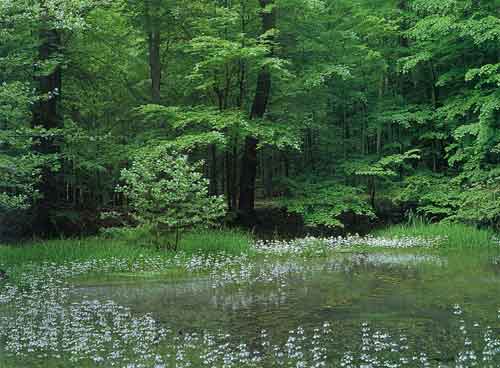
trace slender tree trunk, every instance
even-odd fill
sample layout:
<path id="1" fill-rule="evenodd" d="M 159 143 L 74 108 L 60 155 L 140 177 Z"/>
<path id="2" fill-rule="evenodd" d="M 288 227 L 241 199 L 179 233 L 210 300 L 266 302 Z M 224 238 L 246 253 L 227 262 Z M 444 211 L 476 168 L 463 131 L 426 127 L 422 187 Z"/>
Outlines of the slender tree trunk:
<path id="1" fill-rule="evenodd" d="M 376 134 L 376 150 L 377 156 L 381 157 L 382 145 L 382 141 L 383 127 L 379 124 L 377 125 Z M 383 74 L 380 81 L 378 93 L 378 97 L 380 101 L 383 99 L 385 92 L 386 82 L 384 82 L 388 79 L 386 79 Z"/>
<path id="2" fill-rule="evenodd" d="M 404 14 L 408 11 L 408 7 L 407 0 L 399 0 L 397 6 L 400 12 L 400 14 L 402 21 L 401 27 L 403 31 L 406 31 L 409 27 L 408 22 Z M 400 37 L 400 45 L 403 47 L 407 48 L 409 45 L 409 40 L 407 36 L 405 36 L 404 32 L 401 32 Z"/>
<path id="3" fill-rule="evenodd" d="M 432 141 L 432 147 L 433 165 L 433 172 L 437 172 L 438 168 L 437 167 L 438 154 L 436 141 Z"/>
<path id="4" fill-rule="evenodd" d="M 179 227 L 176 227 L 175 236 L 175 242 L 174 251 L 176 252 L 178 249 L 178 247 L 180 239 L 180 234 Z"/>
<path id="5" fill-rule="evenodd" d="M 41 97 L 40 101 L 36 105 L 33 112 L 33 126 L 40 126 L 46 129 L 60 128 L 62 124 L 62 118 L 59 110 L 62 81 L 61 67 L 58 63 L 49 73 L 36 77 L 38 93 Z M 58 200 L 59 183 L 58 176 L 50 167 L 45 167 L 42 173 L 42 177 L 38 187 L 41 198 L 35 206 L 35 216 L 33 224 L 33 232 L 39 235 L 46 236 L 55 235 L 57 228 L 53 220 L 53 213 L 56 208 Z M 39 32 L 40 43 L 39 50 L 39 58 L 41 63 L 48 62 L 54 59 L 60 51 L 61 43 L 61 36 L 57 30 L 42 28 Z M 58 151 L 58 146 L 52 137 L 45 137 L 40 139 L 39 143 L 36 147 L 37 151 L 42 154 L 56 154 Z"/>
<path id="6" fill-rule="evenodd" d="M 431 61 L 430 64 L 430 68 L 432 77 L 431 82 L 432 82 L 431 89 L 431 98 L 432 104 L 434 108 L 437 108 L 438 102 L 438 89 L 436 85 L 437 79 L 437 74 L 433 63 Z"/>
<path id="7" fill-rule="evenodd" d="M 233 144 L 233 148 L 231 158 L 232 158 L 231 163 L 232 161 L 231 180 L 231 206 L 232 210 L 237 208 L 238 200 L 238 187 L 237 183 L 238 173 L 238 150 L 237 148 L 238 142 L 236 138 Z"/>
<path id="8" fill-rule="evenodd" d="M 253 137 L 247 137 L 245 141 L 245 146 L 242 159 L 241 167 L 240 186 L 239 209 L 242 213 L 249 214 L 253 213 L 255 206 L 255 186 L 257 167 L 257 150 L 258 140 Z"/>
<path id="9" fill-rule="evenodd" d="M 161 34 L 159 30 L 154 30 L 148 33 L 149 55 L 150 72 L 151 84 L 151 96 L 153 104 L 159 104 L 161 101 L 161 68 L 162 70 L 160 52 L 161 38 Z"/>
<path id="10" fill-rule="evenodd" d="M 379 125 L 378 124 L 376 131 L 377 140 L 376 145 L 376 152 L 378 157 L 382 156 L 381 155 L 382 139 L 382 127 Z"/>
<path id="11" fill-rule="evenodd" d="M 375 209 L 376 203 L 375 198 L 376 200 L 376 179 L 374 178 L 369 178 L 370 196 L 370 202 L 373 209 Z"/>
<path id="12" fill-rule="evenodd" d="M 282 157 L 283 158 L 284 170 L 284 176 L 287 178 L 289 178 L 290 174 L 290 165 L 288 156 L 284 153 Z"/>
<path id="13" fill-rule="evenodd" d="M 255 185 L 257 170 L 257 150 L 258 140 L 254 137 L 249 136 L 245 140 L 245 145 L 243 153 L 241 167 L 240 186 L 239 209 L 243 214 L 251 215 L 254 213 L 255 205 Z M 259 119 L 263 118 L 266 112 L 271 92 L 271 74 L 268 68 L 265 67 L 260 70 L 257 80 L 256 90 L 251 111 L 251 119 Z M 262 34 L 265 34 L 276 27 L 276 13 L 274 8 L 270 9 L 264 9 L 273 4 L 275 0 L 258 0 L 262 9 Z M 273 41 L 272 36 L 268 36 L 268 41 Z"/>
<path id="14" fill-rule="evenodd" d="M 217 161 L 217 154 L 216 145 L 214 144 L 210 144 L 209 151 L 210 149 L 210 155 L 211 159 L 210 166 L 209 171 L 210 169 L 210 186 L 209 191 L 210 195 L 216 195 L 218 194 Z"/>
<path id="15" fill-rule="evenodd" d="M 272 198 L 273 194 L 273 187 L 274 165 L 274 157 L 272 149 L 268 149 L 269 154 L 263 153 L 263 168 L 264 186 L 265 194 L 266 198 Z"/>
<path id="16" fill-rule="evenodd" d="M 224 182 L 224 193 L 226 197 L 226 201 L 228 210 L 232 212 L 233 209 L 231 201 L 232 191 L 231 193 L 232 187 L 231 181 L 232 171 L 232 166 L 231 157 L 229 149 L 225 151 L 224 162 L 224 173 L 225 177 Z"/>

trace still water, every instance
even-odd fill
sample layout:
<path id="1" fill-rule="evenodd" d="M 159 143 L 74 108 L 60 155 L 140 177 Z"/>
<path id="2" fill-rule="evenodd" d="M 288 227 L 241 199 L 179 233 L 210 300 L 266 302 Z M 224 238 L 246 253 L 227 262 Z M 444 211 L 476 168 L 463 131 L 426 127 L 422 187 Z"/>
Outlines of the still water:
<path id="1" fill-rule="evenodd" d="M 310 330 L 326 321 L 332 324 L 335 337 L 331 350 L 346 351 L 359 337 L 361 323 L 368 322 L 372 327 L 396 334 L 405 334 L 416 346 L 431 352 L 445 360 L 454 354 L 458 318 L 476 322 L 481 326 L 491 326 L 496 332 L 500 332 L 498 313 L 500 306 L 500 257 L 495 253 L 446 255 L 399 253 L 340 254 L 332 257 L 310 260 L 285 260 L 260 264 L 252 271 L 255 275 L 242 277 L 241 281 L 215 286 L 213 280 L 214 276 L 172 281 L 163 279 L 140 281 L 96 282 L 78 286 L 74 291 L 76 295 L 99 299 L 109 299 L 131 308 L 134 313 L 151 313 L 154 318 L 180 334 L 201 331 L 230 333 L 235 339 L 253 341 L 264 329 L 278 341 L 299 326 Z M 458 316 L 453 313 L 454 305 L 460 305 L 464 313 Z M 259 273 L 267 276 L 259 279 Z"/>

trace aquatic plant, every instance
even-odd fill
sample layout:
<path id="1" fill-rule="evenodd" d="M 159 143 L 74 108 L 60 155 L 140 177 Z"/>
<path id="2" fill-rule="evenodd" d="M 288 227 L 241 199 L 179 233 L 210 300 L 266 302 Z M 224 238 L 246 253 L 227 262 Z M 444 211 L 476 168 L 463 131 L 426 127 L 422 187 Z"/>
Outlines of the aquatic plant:
<path id="1" fill-rule="evenodd" d="M 398 267 L 414 263 L 446 264 L 446 258 L 431 254 L 389 253 L 353 253 L 348 256 L 329 257 L 336 251 L 360 246 L 378 248 L 425 248 L 438 245 L 444 239 L 419 237 L 390 238 L 353 235 L 346 237 L 318 238 L 311 237 L 287 241 L 257 241 L 252 251 L 239 254 L 220 252 L 177 253 L 168 255 L 145 251 L 132 257 L 119 257 L 105 251 L 102 258 L 91 258 L 66 262 L 49 262 L 25 264 L 19 274 L 19 264 L 0 263 L 0 268 L 18 276 L 0 283 L 0 352 L 14 362 L 21 359 L 25 362 L 50 359 L 62 360 L 66 366 L 112 366 L 132 368 L 201 367 L 253 367 L 301 367 L 306 368 L 339 367 L 347 368 L 390 367 L 498 367 L 500 363 L 500 338 L 497 330 L 477 323 L 466 322 L 461 307 L 456 306 L 451 310 L 457 319 L 457 331 L 455 335 L 453 365 L 439 361 L 437 351 L 429 351 L 417 345 L 407 336 L 366 325 L 360 326 L 359 341 L 345 345 L 345 351 L 333 351 L 335 344 L 331 320 L 319 326 L 306 329 L 297 326 L 284 337 L 273 336 L 273 331 L 262 331 L 258 338 L 248 341 L 221 331 L 173 331 L 150 315 L 137 315 L 127 308 L 113 301 L 81 297 L 71 283 L 72 278 L 91 274 L 150 273 L 163 274 L 177 269 L 188 275 L 203 275 L 211 288 L 260 286 L 269 285 L 280 300 L 286 299 L 288 283 L 292 279 L 306 279 L 317 272 L 348 272 L 368 264 L 374 267 Z M 304 262 L 304 258 L 323 257 L 319 262 Z"/>
<path id="2" fill-rule="evenodd" d="M 430 224 L 418 221 L 407 224 L 393 226 L 378 232 L 376 237 L 392 238 L 409 237 L 440 238 L 441 240 L 438 245 L 443 248 L 455 249 L 464 248 L 480 248 L 496 246 L 500 245 L 498 237 L 492 230 L 484 229 L 479 229 L 475 227 L 457 223 L 442 223 Z"/>
<path id="3" fill-rule="evenodd" d="M 322 254 L 323 249 L 334 250 L 344 248 L 362 247 L 373 248 L 397 248 L 401 249 L 416 248 L 427 248 L 436 246 L 446 240 L 446 237 L 442 236 L 425 237 L 421 236 L 376 237 L 371 235 L 363 236 L 356 234 L 345 236 L 318 238 L 309 236 L 301 239 L 283 240 L 257 241 L 254 246 L 259 252 L 284 253 L 298 254 L 317 249 L 310 254 Z"/>
<path id="4" fill-rule="evenodd" d="M 223 332 L 199 331 L 178 332 L 170 329 L 149 315 L 136 315 L 129 309 L 110 300 L 82 299 L 67 280 L 72 277 L 98 271 L 103 272 L 161 270 L 170 267 L 184 267 L 186 271 L 194 273 L 208 272 L 213 288 L 244 283 L 272 283 L 280 292 L 288 275 L 292 273 L 304 277 L 316 271 L 315 267 L 329 268 L 333 271 L 345 270 L 359 262 L 371 262 L 376 265 L 389 264 L 397 265 L 409 261 L 408 255 L 396 255 L 381 257 L 376 254 L 353 256 L 349 264 L 338 259 L 309 265 L 290 259 L 284 261 L 274 258 L 274 254 L 265 253 L 258 264 L 246 255 L 237 256 L 220 254 L 208 255 L 200 253 L 191 257 L 179 254 L 172 258 L 154 257 L 141 257 L 134 262 L 117 258 L 60 264 L 48 263 L 34 266 L 31 272 L 24 273 L 16 284 L 7 283 L 0 287 L 0 338 L 2 349 L 12 359 L 33 360 L 60 359 L 68 366 L 112 366 L 132 368 L 193 367 L 219 367 L 223 368 L 250 367 L 297 367 L 310 368 L 333 367 L 355 368 L 382 367 L 449 367 L 436 359 L 436 352 L 423 350 L 420 346 L 411 343 L 408 337 L 372 327 L 367 324 L 360 326 L 359 341 L 350 343 L 344 352 L 331 350 L 334 345 L 331 320 L 307 330 L 298 325 L 283 338 L 274 337 L 272 331 L 262 331 L 255 340 L 247 341 Z M 481 367 L 497 367 L 500 363 L 500 338 L 497 331 L 489 327 L 465 321 L 463 310 L 457 305 L 451 311 L 457 318 L 456 348 L 452 366 L 456 368 Z M 440 258 L 433 256 L 413 256 L 415 262 L 439 262 Z"/>

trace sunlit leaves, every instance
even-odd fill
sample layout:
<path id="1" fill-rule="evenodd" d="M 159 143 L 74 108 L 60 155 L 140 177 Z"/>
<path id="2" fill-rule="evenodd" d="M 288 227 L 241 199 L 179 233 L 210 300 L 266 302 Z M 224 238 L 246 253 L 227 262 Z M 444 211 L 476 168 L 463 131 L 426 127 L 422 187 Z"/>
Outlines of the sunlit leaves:
<path id="1" fill-rule="evenodd" d="M 309 88 L 313 88 L 321 86 L 333 79 L 338 78 L 343 80 L 347 80 L 353 77 L 353 76 L 349 67 L 344 65 L 330 65 L 318 65 L 315 70 L 310 71 L 308 76 L 305 82 L 305 86 Z"/>
<path id="2" fill-rule="evenodd" d="M 190 41 L 189 46 L 186 52 L 198 57 L 199 61 L 195 65 L 192 72 L 186 77 L 196 84 L 196 88 L 210 92 L 214 89 L 222 90 L 223 88 L 227 87 L 226 82 L 232 87 L 238 82 L 237 73 L 243 62 L 250 70 L 255 71 L 265 67 L 273 71 L 274 77 L 290 77 L 291 75 L 287 69 L 289 65 L 286 60 L 275 57 L 269 57 L 270 47 L 267 43 L 267 41 L 261 42 L 255 39 L 249 38 L 245 35 L 241 35 L 241 39 L 229 40 L 221 37 L 209 36 L 203 36 L 197 37 Z"/>
<path id="3" fill-rule="evenodd" d="M 401 72 L 406 73 L 428 73 L 435 85 L 433 105 L 437 103 L 435 117 L 440 130 L 447 130 L 455 141 L 445 148 L 449 164 L 456 168 L 461 168 L 468 172 L 468 180 L 481 176 L 480 172 L 499 162 L 493 151 L 498 142 L 499 130 L 497 124 L 500 107 L 500 98 L 497 91 L 500 84 L 498 64 L 490 56 L 492 51 L 498 46 L 500 23 L 494 4 L 465 1 L 454 1 L 416 0 L 411 3 L 411 8 L 417 16 L 413 26 L 407 33 L 413 41 L 411 55 L 400 60 Z"/>
<path id="4" fill-rule="evenodd" d="M 459 181 L 450 179 L 443 175 L 427 173 L 422 173 L 406 178 L 401 189 L 397 195 L 397 200 L 406 203 L 413 203 L 417 205 L 417 212 L 430 220 L 439 220 L 464 222 L 473 225 L 482 225 L 495 226 L 500 218 L 500 176 L 491 175 L 488 179 L 483 182 L 470 185 L 460 185 Z"/>
<path id="5" fill-rule="evenodd" d="M 37 196 L 35 186 L 38 181 L 41 168 L 47 158 L 33 153 L 31 151 L 39 136 L 46 134 L 43 130 L 30 128 L 31 108 L 35 100 L 27 83 L 19 81 L 8 82 L 0 85 L 0 192 L 0 213 L 8 214 L 14 210 L 27 209 Z"/>
<path id="6" fill-rule="evenodd" d="M 484 65 L 479 68 L 470 69 L 466 74 L 465 79 L 466 81 L 479 80 L 478 85 L 480 87 L 484 85 L 491 84 L 500 87 L 500 63 L 495 64 L 488 64 Z"/>
<path id="7" fill-rule="evenodd" d="M 377 114 L 376 119 L 379 122 L 383 124 L 397 124 L 405 128 L 410 128 L 415 127 L 420 125 L 424 125 L 428 122 L 433 118 L 433 112 L 425 106 L 409 106 L 404 109 L 391 111 L 387 109 L 385 112 L 379 113 Z"/>
<path id="8" fill-rule="evenodd" d="M 473 39 L 475 43 L 479 45 L 489 42 L 493 42 L 497 47 L 500 46 L 500 18 L 493 16 L 489 16 L 479 19 L 469 19 L 464 22 L 460 30 L 461 35 L 464 37 L 469 37 Z"/>
<path id="9" fill-rule="evenodd" d="M 18 23 L 32 21 L 43 22 L 45 27 L 50 27 L 56 29 L 75 30 L 87 28 L 85 17 L 89 12 L 98 7 L 102 7 L 110 4 L 111 0 L 40 0 L 35 2 L 27 0 L 9 0 L 0 2 L 0 14 L 7 15 L 11 21 Z"/>
<path id="10" fill-rule="evenodd" d="M 298 185 L 293 191 L 293 198 L 282 201 L 289 212 L 300 214 L 304 219 L 306 225 L 314 227 L 322 226 L 332 228 L 344 227 L 341 216 L 348 213 L 359 215 L 359 216 L 374 217 L 374 214 L 367 201 L 362 198 L 360 189 L 344 186 L 337 183 L 327 181 L 318 184 L 304 183 L 297 183 Z"/>
<path id="11" fill-rule="evenodd" d="M 448 13 L 452 11 L 458 7 L 461 1 L 453 0 L 413 0 L 409 3 L 411 7 L 418 12 L 426 14 L 444 14 Z"/>
<path id="12" fill-rule="evenodd" d="M 162 145 L 151 148 L 146 148 L 137 155 L 130 168 L 122 170 L 121 177 L 124 184 L 118 188 L 127 196 L 132 207 L 134 216 L 141 223 L 151 225 L 158 232 L 178 231 L 196 225 L 207 226 L 224 215 L 225 207 L 224 197 L 212 197 L 208 195 L 208 180 L 204 178 L 200 170 L 202 163 L 189 164 L 188 157 L 177 153 L 168 145 Z"/>
<path id="13" fill-rule="evenodd" d="M 399 64 L 400 70 L 404 73 L 408 73 L 423 63 L 429 62 L 433 56 L 431 52 L 426 50 L 415 54 L 411 56 L 406 57 L 399 60 Z"/>
<path id="14" fill-rule="evenodd" d="M 386 155 L 377 161 L 372 163 L 368 163 L 360 162 L 358 167 L 355 165 L 352 166 L 352 174 L 359 176 L 370 177 L 388 178 L 397 176 L 399 170 L 413 160 L 419 160 L 421 156 L 419 149 L 413 149 L 401 154 Z"/>

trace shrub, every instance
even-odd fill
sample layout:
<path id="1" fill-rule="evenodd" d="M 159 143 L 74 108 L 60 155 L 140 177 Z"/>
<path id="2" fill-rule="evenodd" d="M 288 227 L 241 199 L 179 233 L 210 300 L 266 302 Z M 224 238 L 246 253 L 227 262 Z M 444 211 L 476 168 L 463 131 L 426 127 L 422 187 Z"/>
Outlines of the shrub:
<path id="1" fill-rule="evenodd" d="M 442 175 L 425 173 L 421 173 L 404 179 L 403 187 L 395 197 L 397 202 L 414 207 L 417 213 L 432 221 L 459 222 L 476 226 L 485 227 L 500 228 L 500 177 L 495 177 L 467 185 L 460 184 L 458 178 L 454 180 Z"/>
<path id="2" fill-rule="evenodd" d="M 194 226 L 207 226 L 213 223 L 225 214 L 225 204 L 223 196 L 208 196 L 208 180 L 204 178 L 200 170 L 202 162 L 190 164 L 186 155 L 181 155 L 174 151 L 168 146 L 160 146 L 143 152 L 137 156 L 130 168 L 122 170 L 121 177 L 124 183 L 119 189 L 128 199 L 135 218 L 140 224 L 151 226 L 158 238 L 165 233 L 175 233 L 174 249 L 177 249 L 181 231 Z"/>

